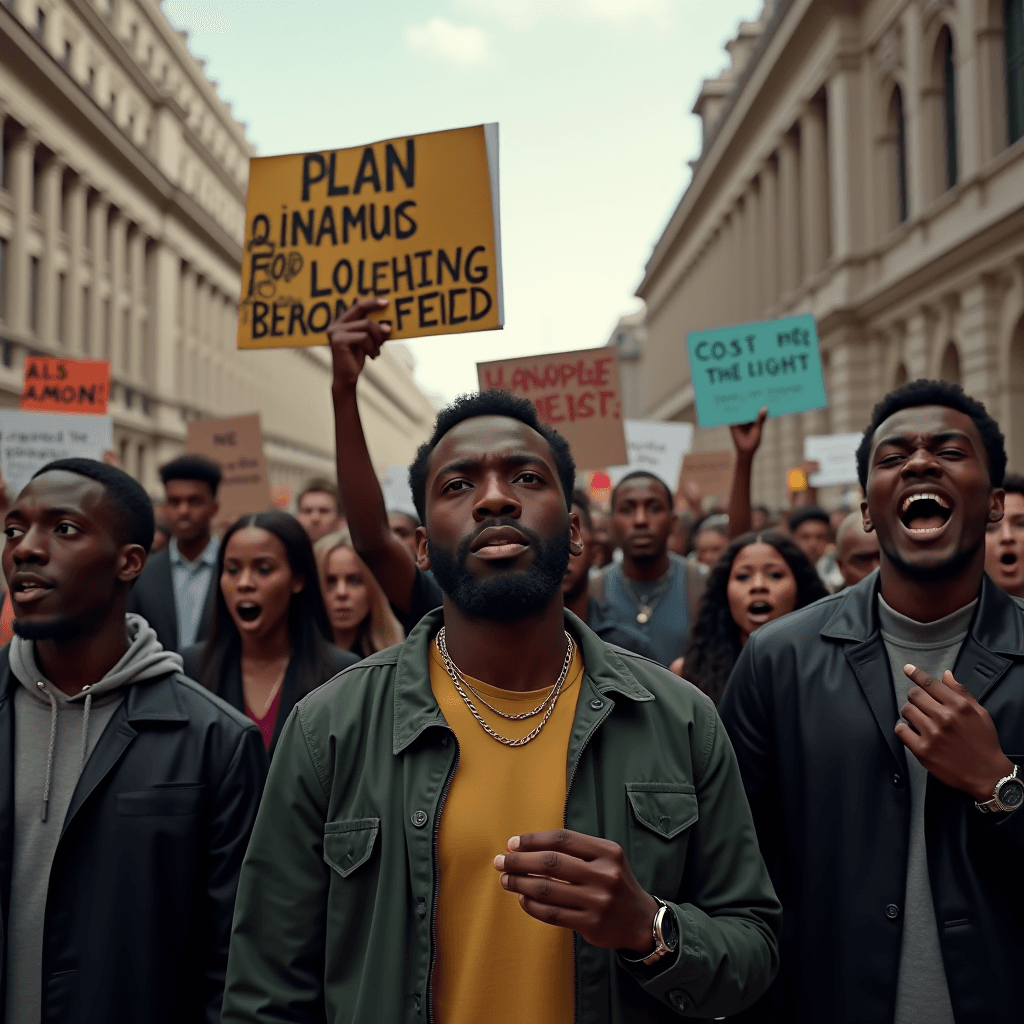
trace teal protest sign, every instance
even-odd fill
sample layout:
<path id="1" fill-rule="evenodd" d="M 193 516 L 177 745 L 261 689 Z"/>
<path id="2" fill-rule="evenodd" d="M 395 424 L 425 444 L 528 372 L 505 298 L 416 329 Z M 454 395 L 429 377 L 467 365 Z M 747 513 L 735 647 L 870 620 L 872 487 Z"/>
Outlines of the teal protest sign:
<path id="1" fill-rule="evenodd" d="M 698 421 L 701 427 L 749 422 L 755 419 L 761 407 L 767 406 L 772 417 L 826 407 L 827 403 L 815 322 L 811 314 L 782 319 L 688 333 L 687 340 Z"/>

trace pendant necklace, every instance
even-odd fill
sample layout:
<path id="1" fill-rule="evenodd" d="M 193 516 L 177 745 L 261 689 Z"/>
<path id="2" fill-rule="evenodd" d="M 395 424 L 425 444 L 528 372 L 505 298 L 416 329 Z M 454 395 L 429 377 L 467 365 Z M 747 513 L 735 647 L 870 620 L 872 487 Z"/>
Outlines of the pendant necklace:
<path id="1" fill-rule="evenodd" d="M 671 580 L 671 565 L 666 573 L 657 583 L 654 589 L 649 593 L 638 594 L 634 588 L 632 583 L 623 572 L 622 579 L 629 596 L 638 609 L 636 620 L 639 624 L 643 625 L 649 622 L 656 608 L 667 590 Z"/>

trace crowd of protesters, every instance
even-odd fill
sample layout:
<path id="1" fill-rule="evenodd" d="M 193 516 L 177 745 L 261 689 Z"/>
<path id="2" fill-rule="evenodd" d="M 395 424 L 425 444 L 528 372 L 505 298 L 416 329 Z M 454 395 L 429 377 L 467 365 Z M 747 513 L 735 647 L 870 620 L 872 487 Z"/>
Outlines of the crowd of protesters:
<path id="1" fill-rule="evenodd" d="M 1008 1022 L 1024 1018 L 1024 907 L 1009 870 L 1024 848 L 1024 785 L 1016 779 L 1024 745 L 1024 594 L 1024 478 L 1007 472 L 1002 434 L 983 407 L 950 383 L 915 381 L 883 398 L 863 432 L 855 507 L 820 508 L 811 489 L 776 511 L 752 503 L 751 476 L 765 417 L 731 428 L 736 457 L 731 493 L 720 505 L 642 471 L 625 475 L 600 508 L 578 489 L 572 451 L 527 402 L 497 391 L 464 397 L 443 411 L 409 471 L 416 513 L 387 509 L 363 433 L 355 384 L 389 329 L 367 315 L 385 303 L 364 299 L 331 326 L 338 480 L 311 480 L 291 513 L 256 509 L 217 535 L 219 467 L 191 454 L 164 465 L 158 518 L 144 489 L 114 465 L 77 458 L 50 463 L 5 504 L 6 645 L 0 654 L 0 1023 L 437 1020 L 459 1024 L 512 1015 L 538 1021 L 654 1021 L 681 1016 L 758 1021 Z"/>

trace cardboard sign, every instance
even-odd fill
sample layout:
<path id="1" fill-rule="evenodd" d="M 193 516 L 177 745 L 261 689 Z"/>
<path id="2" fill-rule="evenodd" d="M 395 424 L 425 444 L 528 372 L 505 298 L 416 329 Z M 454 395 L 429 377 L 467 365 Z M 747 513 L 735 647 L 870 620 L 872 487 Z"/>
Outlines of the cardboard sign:
<path id="1" fill-rule="evenodd" d="M 555 428 L 569 442 L 578 470 L 626 463 L 627 455 L 621 410 L 619 380 L 614 349 L 604 348 L 489 362 L 477 364 L 480 390 L 498 388 L 525 397 L 534 402 L 541 420 Z"/>
<path id="2" fill-rule="evenodd" d="M 686 423 L 634 420 L 626 419 L 624 425 L 628 456 L 628 465 L 608 468 L 608 473 L 614 485 L 630 472 L 644 470 L 654 474 L 664 481 L 673 493 L 677 488 L 684 454 L 693 446 L 694 425 Z"/>
<path id="3" fill-rule="evenodd" d="M 683 455 L 680 488 L 688 481 L 695 481 L 700 488 L 702 496 L 727 498 L 731 487 L 734 459 L 734 452 L 728 451 L 692 452 Z"/>
<path id="4" fill-rule="evenodd" d="M 812 487 L 819 487 L 850 484 L 858 482 L 856 453 L 862 439 L 862 434 L 860 432 L 829 435 L 807 436 L 804 440 L 804 459 L 817 461 L 820 469 L 809 477 L 809 482 Z"/>
<path id="5" fill-rule="evenodd" d="M 12 502 L 32 476 L 47 463 L 59 458 L 80 457 L 101 460 L 104 453 L 113 447 L 111 418 L 106 416 L 83 416 L 36 412 L 5 410 L 0 413 L 0 469 L 7 487 L 8 497 Z"/>
<path id="6" fill-rule="evenodd" d="M 490 124 L 383 141 L 350 149 L 250 159 L 238 335 L 238 348 L 282 348 L 325 344 L 327 324 L 361 297 L 388 297 L 389 305 L 377 316 L 392 324 L 392 339 L 499 329 L 504 323 L 498 196 L 498 125 Z"/>
<path id="7" fill-rule="evenodd" d="M 827 402 L 814 317 L 807 315 L 705 331 L 691 332 L 686 336 L 699 425 L 703 427 L 751 422 L 755 420 L 761 407 L 766 406 L 773 417 L 826 407 Z"/>
<path id="8" fill-rule="evenodd" d="M 25 356 L 21 410 L 106 415 L 110 386 L 110 368 L 108 360 L 82 361 L 45 357 Z"/>
<path id="9" fill-rule="evenodd" d="M 382 482 L 382 490 L 385 507 L 388 512 L 400 512 L 410 514 L 420 518 L 415 507 L 408 477 L 409 467 L 405 465 L 393 465 L 386 470 Z"/>
<path id="10" fill-rule="evenodd" d="M 194 420 L 188 423 L 186 446 L 188 452 L 206 457 L 219 464 L 223 475 L 218 494 L 220 505 L 218 523 L 230 525 L 242 515 L 266 511 L 273 506 L 260 424 L 259 414 L 252 414 L 233 418 Z"/>

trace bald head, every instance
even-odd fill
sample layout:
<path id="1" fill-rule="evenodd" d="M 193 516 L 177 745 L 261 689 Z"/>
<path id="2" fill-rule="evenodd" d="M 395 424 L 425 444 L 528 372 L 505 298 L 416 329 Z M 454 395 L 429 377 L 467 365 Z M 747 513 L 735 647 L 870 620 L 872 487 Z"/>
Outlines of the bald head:
<path id="1" fill-rule="evenodd" d="M 836 557 L 837 565 L 847 586 L 851 586 L 859 582 L 879 566 L 879 544 L 875 532 L 868 533 L 864 530 L 861 512 L 855 512 L 847 516 L 840 525 L 836 537 Z"/>

